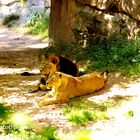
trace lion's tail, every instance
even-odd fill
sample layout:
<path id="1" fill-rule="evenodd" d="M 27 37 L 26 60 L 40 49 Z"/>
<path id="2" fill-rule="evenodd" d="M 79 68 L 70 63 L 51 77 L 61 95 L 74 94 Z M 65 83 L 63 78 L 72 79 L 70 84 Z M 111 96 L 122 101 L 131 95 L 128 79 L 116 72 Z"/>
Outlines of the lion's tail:
<path id="1" fill-rule="evenodd" d="M 106 83 L 108 79 L 108 75 L 109 71 L 107 70 L 105 70 L 102 74 L 105 80 Z"/>

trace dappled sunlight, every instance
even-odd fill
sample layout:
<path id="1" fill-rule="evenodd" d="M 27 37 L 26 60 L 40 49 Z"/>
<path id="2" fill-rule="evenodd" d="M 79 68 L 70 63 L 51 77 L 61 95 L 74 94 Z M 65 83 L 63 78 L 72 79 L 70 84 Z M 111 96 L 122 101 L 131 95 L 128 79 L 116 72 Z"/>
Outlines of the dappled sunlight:
<path id="1" fill-rule="evenodd" d="M 23 85 L 27 85 L 32 86 L 38 83 L 39 80 L 34 80 L 30 81 L 26 80 L 28 81 L 23 81 L 19 84 L 22 86 Z"/>
<path id="2" fill-rule="evenodd" d="M 48 47 L 48 42 L 43 42 L 36 37 L 30 36 L 31 35 L 26 35 L 26 38 L 24 34 L 20 32 L 21 33 L 15 32 L 13 34 L 13 31 L 3 27 L 2 25 L 0 28 L 0 41 L 1 39 L 0 46 L 0 50 L 3 51 L 7 51 L 11 50 L 12 51 L 23 50 L 31 48 L 31 49 L 34 48 L 38 49 Z"/>
<path id="3" fill-rule="evenodd" d="M 63 120 L 61 115 L 60 114 L 62 113 L 61 110 L 57 109 L 59 110 L 56 110 L 52 112 L 48 113 L 50 112 L 47 113 L 42 111 L 41 113 L 41 111 L 35 115 L 34 114 L 33 120 L 35 120 L 46 119 L 46 118 L 50 120 L 53 119 L 51 120 L 56 120 L 61 119 Z M 47 108 L 47 107 L 46 106 L 46 108 Z M 60 117 L 60 118 L 59 119 L 59 117 Z M 60 120 L 60 121 L 61 121 L 62 120 Z"/>
<path id="4" fill-rule="evenodd" d="M 34 121 L 38 121 L 38 119 L 41 123 L 41 121 L 44 122 L 44 126 L 46 124 L 47 114 L 45 113 L 38 113 L 36 114 L 32 117 L 33 122 Z"/>
<path id="5" fill-rule="evenodd" d="M 140 113 L 136 113 L 139 112 L 139 108 L 135 110 L 128 106 L 126 105 L 130 103 L 126 103 L 126 102 L 122 105 L 123 106 L 116 109 L 111 109 L 113 110 L 113 114 L 110 110 L 110 115 L 114 117 L 113 118 L 112 121 L 108 121 L 102 122 L 104 121 L 98 122 L 91 127 L 92 133 L 92 137 L 98 140 L 108 139 L 113 138 L 123 139 L 125 138 L 130 139 L 135 138 L 136 135 L 137 139 L 140 134 L 140 125 L 139 121 Z M 132 109 L 134 113 L 134 116 L 129 116 L 128 114 L 129 108 L 130 110 Z M 135 104 L 135 106 L 138 106 L 138 104 Z"/>
<path id="6" fill-rule="evenodd" d="M 67 132 L 73 131 L 74 127 L 77 131 L 77 127 L 74 126 L 70 123 L 68 123 L 67 118 L 63 113 L 61 109 L 66 104 L 60 104 L 62 105 L 57 104 L 41 107 L 38 106 L 38 103 L 42 97 L 43 94 L 47 94 L 47 92 L 43 92 L 29 93 L 28 90 L 31 86 L 37 83 L 39 78 L 39 75 L 31 76 L 22 76 L 15 74 L 16 75 L 1 75 L 2 78 L 4 76 L 3 82 L 5 81 L 5 84 L 3 83 L 3 87 L 0 88 L 3 90 L 8 92 L 2 97 L 5 97 L 1 99 L 2 101 L 10 105 L 13 105 L 16 110 L 23 110 L 27 111 L 30 115 L 32 120 L 36 122 L 40 127 L 44 126 L 47 124 L 56 125 L 59 129 L 60 133 L 62 133 L 62 131 Z M 100 121 L 95 122 L 97 123 L 93 123 L 93 127 L 92 129 L 92 125 L 88 127 L 93 131 L 90 136 L 97 139 L 98 140 L 99 138 L 103 138 L 103 136 L 107 136 L 108 138 L 108 131 L 109 131 L 113 130 L 111 134 L 113 139 L 113 135 L 116 135 L 121 132 L 123 134 L 130 131 L 130 129 L 126 129 L 126 132 L 121 130 L 125 129 L 124 125 L 126 125 L 125 122 L 128 123 L 129 119 L 133 119 L 132 123 L 134 128 L 134 119 L 135 120 L 139 119 L 137 118 L 128 118 L 126 114 L 130 110 L 134 110 L 130 105 L 124 104 L 129 101 L 129 98 L 132 99 L 139 95 L 138 88 L 140 83 L 134 80 L 128 82 L 124 77 L 123 82 L 121 76 L 119 75 L 113 75 L 109 74 L 109 80 L 105 88 L 97 92 L 94 93 L 97 95 L 91 95 L 83 97 L 92 102 L 103 103 L 109 100 L 111 100 L 111 102 L 116 102 L 116 105 L 122 100 L 126 101 L 119 107 L 115 107 L 114 105 L 114 109 L 110 109 L 107 111 L 109 115 L 109 116 L 114 117 L 110 119 L 112 120 Z M 120 109 L 126 105 L 126 109 L 122 110 Z M 10 78 L 10 82 L 9 79 L 7 81 L 8 76 Z M 67 124 L 67 128 L 63 127 Z M 121 124 L 119 126 L 119 120 Z M 135 128 L 136 129 L 139 127 L 137 126 Z M 135 105 L 133 106 L 137 106 L 139 105 Z M 124 84 L 124 86 L 121 85 Z M 102 133 L 103 135 L 100 134 Z"/>
<path id="7" fill-rule="evenodd" d="M 120 73 L 110 72 L 108 76 L 108 81 L 106 86 L 101 90 L 89 95 L 80 97 L 76 97 L 77 107 L 74 103 L 77 112 L 78 108 L 81 112 L 81 110 L 86 108 L 90 111 L 102 111 L 108 114 L 110 117 L 99 117 L 100 119 L 91 120 L 83 126 L 78 126 L 73 124 L 68 121 L 68 118 L 63 111 L 66 106 L 70 112 L 73 108 L 70 106 L 70 102 L 66 103 L 52 105 L 39 107 L 38 102 L 49 92 L 45 91 L 39 91 L 32 93 L 29 92 L 29 90 L 32 86 L 37 84 L 40 78 L 40 74 L 38 67 L 38 53 L 40 48 L 46 47 L 49 44 L 38 41 L 34 38 L 27 38 L 23 36 L 18 34 L 13 35 L 10 33 L 9 37 L 6 38 L 7 34 L 5 29 L 0 31 L 0 38 L 2 41 L 0 44 L 2 47 L 0 50 L 3 50 L 0 55 L 0 102 L 9 105 L 13 108 L 15 112 L 17 111 L 19 112 L 12 116 L 13 123 L 16 125 L 20 124 L 24 125 L 28 124 L 28 116 L 32 122 L 33 121 L 40 127 L 48 125 L 48 124 L 57 127 L 59 134 L 66 134 L 71 133 L 78 131 L 82 128 L 92 131 L 88 135 L 91 140 L 117 139 L 126 138 L 130 135 L 140 135 L 140 125 L 139 121 L 140 115 L 139 111 L 140 107 L 139 105 L 140 97 L 139 89 L 140 85 L 140 79 L 131 78 L 127 78 L 121 75 Z M 84 72 L 92 62 L 92 60 L 88 60 L 81 67 L 80 71 L 84 73 Z M 20 75 L 24 72 L 28 72 L 36 75 L 24 76 Z M 72 138 L 79 138 L 81 134 L 76 134 L 79 135 Z M 108 24 L 108 28 L 112 28 L 109 23 Z M 84 99 L 83 103 L 80 99 Z M 112 18 L 110 17 L 104 17 L 107 18 Z M 7 45 L 7 47 L 3 45 Z M 29 50 L 26 48 L 30 48 Z M 26 117 L 26 113 L 28 114 Z M 131 136 L 128 138 L 132 138 Z"/>
<path id="8" fill-rule="evenodd" d="M 140 97 L 134 96 L 136 97 L 134 97 L 130 100 L 128 101 L 130 102 L 125 102 L 122 104 L 120 109 L 119 110 L 113 109 L 110 110 L 110 114 L 114 114 L 114 117 L 118 120 L 120 120 L 120 118 L 135 119 L 140 117 L 140 115 L 139 108 L 140 110 L 139 103 Z M 132 111 L 133 112 L 132 116 L 128 116 L 132 114 L 129 114 L 129 111 Z"/>
<path id="9" fill-rule="evenodd" d="M 20 89 L 16 87 L 7 87 L 6 90 L 10 92 L 11 91 L 18 91 Z"/>
<path id="10" fill-rule="evenodd" d="M 15 74 L 23 72 L 27 70 L 29 69 L 27 68 L 10 68 L 6 67 L 8 68 L 4 67 L 5 68 L 0 67 L 0 75 L 11 74 Z"/>
<path id="11" fill-rule="evenodd" d="M 140 84 L 139 82 L 134 83 L 133 81 L 133 83 L 126 85 L 129 86 L 125 89 L 119 88 L 119 86 L 112 87 L 109 92 L 109 95 L 108 93 L 102 96 L 103 95 L 98 95 L 101 97 L 99 97 L 96 96 L 93 100 L 95 101 L 95 98 L 97 97 L 97 102 L 98 101 L 106 101 L 112 99 L 115 101 L 120 102 L 122 99 L 122 103 L 119 106 L 111 108 L 107 111 L 110 117 L 111 115 L 112 117 L 111 121 L 104 121 L 98 122 L 93 125 L 93 127 L 90 127 L 90 130 L 92 130 L 92 138 L 99 140 L 106 139 L 111 139 L 109 138 L 116 139 L 125 139 L 123 138 L 131 139 L 136 137 L 137 139 L 140 134 L 140 125 L 139 121 L 140 115 L 139 109 L 140 109 L 139 103 L 140 97 L 139 90 Z"/>
<path id="12" fill-rule="evenodd" d="M 140 82 L 139 84 L 138 79 L 133 81 L 129 80 L 129 84 L 127 81 L 129 79 L 125 80 L 125 82 L 122 81 L 122 82 L 117 80 L 117 78 L 115 78 L 115 83 L 111 80 L 113 79 L 109 79 L 109 82 L 108 82 L 106 87 L 102 90 L 98 92 L 95 93 L 97 93 L 96 95 L 92 94 L 95 96 L 88 97 L 88 100 L 93 101 L 93 100 L 98 102 L 102 101 L 106 101 L 107 99 L 111 98 L 116 95 L 119 96 L 125 97 L 126 96 L 130 96 L 134 97 L 139 96 L 139 90 Z M 120 80 L 120 76 L 119 79 Z M 113 83 L 110 83 L 111 82 Z"/>
<path id="13" fill-rule="evenodd" d="M 5 98 L 5 102 L 9 104 L 14 104 L 12 105 L 17 104 L 30 103 L 31 101 L 26 98 L 28 97 L 17 96 L 19 97 L 14 96 L 10 96 L 12 97 L 8 97 L 6 100 Z"/>
<path id="14" fill-rule="evenodd" d="M 0 38 L 3 38 L 7 35 L 2 34 L 0 34 Z"/>
<path id="15" fill-rule="evenodd" d="M 22 48 L 43 48 L 48 47 L 48 43 L 36 43 L 38 44 L 28 45 L 27 45 Z"/>

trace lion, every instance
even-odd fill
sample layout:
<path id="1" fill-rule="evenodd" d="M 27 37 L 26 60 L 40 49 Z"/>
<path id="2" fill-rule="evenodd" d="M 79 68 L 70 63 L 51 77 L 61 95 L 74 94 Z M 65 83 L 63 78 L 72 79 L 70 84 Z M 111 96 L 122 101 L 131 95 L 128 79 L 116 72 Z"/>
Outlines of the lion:
<path id="1" fill-rule="evenodd" d="M 39 102 L 39 106 L 50 105 L 50 104 L 61 103 L 67 102 L 69 99 L 78 96 L 80 96 L 92 93 L 103 88 L 105 85 L 107 81 L 107 73 L 108 73 L 107 71 L 103 73 L 103 75 L 98 72 L 93 72 L 89 74 L 84 75 L 79 77 L 75 77 L 70 75 L 59 72 L 55 72 L 54 74 L 50 75 L 46 82 L 46 86 L 52 89 L 47 95 L 43 97 L 43 100 Z"/>
<path id="2" fill-rule="evenodd" d="M 79 76 L 79 70 L 76 64 L 74 63 L 70 60 L 61 56 L 62 55 L 52 54 L 45 54 L 47 55 L 42 55 L 40 58 L 40 63 L 41 61 L 40 68 L 41 78 L 39 82 L 30 89 L 30 92 L 34 92 L 40 90 L 42 90 L 45 91 L 49 89 L 46 87 L 46 80 L 50 74 L 54 73 L 54 72 L 58 71 L 74 76 Z"/>

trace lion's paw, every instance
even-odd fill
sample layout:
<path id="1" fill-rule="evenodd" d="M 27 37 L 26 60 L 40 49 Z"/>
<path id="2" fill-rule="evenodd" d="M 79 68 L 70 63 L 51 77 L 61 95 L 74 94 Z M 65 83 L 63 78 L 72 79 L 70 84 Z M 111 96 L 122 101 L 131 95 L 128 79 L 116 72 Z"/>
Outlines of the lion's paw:
<path id="1" fill-rule="evenodd" d="M 48 104 L 44 101 L 40 101 L 38 104 L 38 106 L 41 106 L 39 107 L 44 106 Z"/>

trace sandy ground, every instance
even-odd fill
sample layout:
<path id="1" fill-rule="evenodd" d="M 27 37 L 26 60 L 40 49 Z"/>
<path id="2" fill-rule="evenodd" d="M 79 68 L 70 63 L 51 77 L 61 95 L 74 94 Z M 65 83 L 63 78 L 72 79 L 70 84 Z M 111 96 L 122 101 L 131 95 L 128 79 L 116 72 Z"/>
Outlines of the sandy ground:
<path id="1" fill-rule="evenodd" d="M 54 125 L 54 126 L 58 127 L 60 134 L 64 132 L 66 133 L 73 132 L 80 129 L 80 128 L 71 124 L 67 122 L 66 117 L 62 113 L 61 109 L 64 104 L 58 104 L 52 105 L 45 107 L 38 107 L 37 103 L 42 95 L 47 93 L 41 91 L 33 93 L 29 93 L 28 90 L 31 86 L 37 82 L 40 76 L 39 75 L 29 76 L 21 76 L 20 73 L 25 71 L 34 72 L 39 72 L 38 67 L 38 53 L 41 48 L 45 47 L 49 44 L 42 42 L 36 38 L 31 36 L 24 35 L 8 29 L 0 25 L 0 101 L 5 102 L 10 105 L 16 110 L 23 111 L 29 113 L 33 120 L 40 126 L 44 126 L 48 124 Z M 103 90 L 96 92 L 96 95 L 84 96 L 88 100 L 96 101 L 98 102 L 106 100 L 116 95 L 127 97 L 128 96 L 133 98 L 130 101 L 126 102 L 119 108 L 112 108 L 109 112 L 114 118 L 110 120 L 99 121 L 95 123 L 89 125 L 85 127 L 81 127 L 81 129 L 88 129 L 92 130 L 92 136 L 91 134 L 92 139 L 99 140 L 109 139 L 107 140 L 116 139 L 124 139 L 126 138 L 131 140 L 132 138 L 138 139 L 140 135 L 140 120 L 139 122 L 140 114 L 140 89 L 139 91 L 140 85 L 140 79 L 128 79 L 119 75 L 120 74 L 112 73 L 109 76 L 108 84 Z M 125 115 L 129 110 L 133 110 L 134 116 L 130 118 Z"/>

